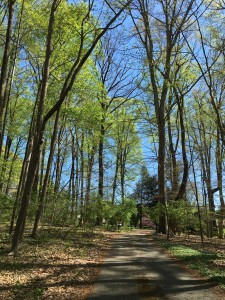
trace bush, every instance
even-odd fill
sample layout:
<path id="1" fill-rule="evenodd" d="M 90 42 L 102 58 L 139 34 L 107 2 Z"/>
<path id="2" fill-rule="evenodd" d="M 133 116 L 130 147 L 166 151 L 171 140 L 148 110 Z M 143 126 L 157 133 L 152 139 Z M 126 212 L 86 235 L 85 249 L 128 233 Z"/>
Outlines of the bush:
<path id="1" fill-rule="evenodd" d="M 119 203 L 114 205 L 113 206 L 111 202 L 102 200 L 97 197 L 93 197 L 89 204 L 86 208 L 85 215 L 85 224 L 90 226 L 94 226 L 96 223 L 97 218 L 100 218 L 105 225 L 109 228 L 110 227 L 117 226 L 117 224 L 129 225 L 131 219 L 133 215 L 137 214 L 137 210 L 136 205 L 134 200 L 129 199 L 125 199 L 124 203 Z"/>
<path id="2" fill-rule="evenodd" d="M 0 210 L 1 222 L 9 222 L 11 218 L 14 202 L 13 198 L 9 197 L 2 193 L 0 193 Z"/>
<path id="3" fill-rule="evenodd" d="M 166 206 L 159 203 L 154 207 L 153 207 L 148 210 L 150 218 L 157 224 L 158 224 L 160 216 L 165 215 L 166 215 L 168 223 L 169 229 L 173 231 L 174 233 L 177 232 L 186 231 L 187 228 L 192 228 L 197 231 L 199 230 L 198 226 L 197 209 L 196 207 L 192 207 L 190 203 L 188 201 L 182 200 L 178 200 L 180 201 L 170 201 Z"/>

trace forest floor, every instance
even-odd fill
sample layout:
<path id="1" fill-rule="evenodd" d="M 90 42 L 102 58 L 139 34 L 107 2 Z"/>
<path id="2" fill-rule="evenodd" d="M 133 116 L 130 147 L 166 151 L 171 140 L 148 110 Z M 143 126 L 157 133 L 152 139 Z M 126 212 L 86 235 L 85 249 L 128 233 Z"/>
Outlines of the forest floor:
<path id="1" fill-rule="evenodd" d="M 174 245 L 181 245 L 189 247 L 193 249 L 194 249 L 208 253 L 212 253 L 221 256 L 221 260 L 214 261 L 213 264 L 218 266 L 222 268 L 224 268 L 224 273 L 225 271 L 225 239 L 218 239 L 217 237 L 211 238 L 204 237 L 204 240 L 202 244 L 200 237 L 196 235 L 189 235 L 182 234 L 181 236 L 177 235 L 173 236 L 169 238 L 169 243 L 173 244 Z M 155 239 L 164 243 L 166 243 L 167 239 L 166 235 L 159 234 L 155 234 Z"/>
<path id="2" fill-rule="evenodd" d="M 10 240 L 7 234 L 1 233 L 0 244 L 0 300 L 48 300 L 52 299 L 59 300 L 69 300 L 73 299 L 80 300 L 86 299 L 89 293 L 93 283 L 100 269 L 100 264 L 107 251 L 110 239 L 116 234 L 97 232 L 84 232 L 69 228 L 46 228 L 42 228 L 40 238 L 35 240 L 27 237 L 26 236 L 16 256 L 10 256 L 5 252 L 10 246 Z"/>
<path id="3" fill-rule="evenodd" d="M 118 233 L 100 232 L 101 231 L 89 232 L 84 232 L 69 228 L 42 228 L 40 238 L 36 239 L 25 238 L 18 253 L 15 257 L 7 255 L 6 251 L 10 246 L 10 241 L 9 236 L 2 231 L 0 238 L 0 290 L 1 300 L 45 300 L 49 299 L 60 300 L 67 300 L 71 299 L 82 300 L 87 299 L 93 286 L 93 284 L 100 270 L 101 264 L 114 237 L 118 236 Z M 225 267 L 224 259 L 225 257 L 225 240 L 212 239 L 208 239 L 202 244 L 199 238 L 192 236 L 188 238 L 184 236 L 180 237 L 172 237 L 171 242 L 175 244 L 185 245 L 189 247 L 210 253 L 215 253 L 221 256 L 221 260 L 211 261 L 215 264 L 224 271 Z M 162 235 L 155 236 L 159 242 L 164 243 L 166 237 Z M 149 231 L 144 231 L 148 234 Z"/>
<path id="4" fill-rule="evenodd" d="M 201 275 L 208 277 L 212 282 L 221 287 L 225 292 L 225 239 L 218 239 L 217 237 L 211 238 L 204 237 L 203 244 L 199 236 L 192 235 L 188 236 L 184 234 L 180 236 L 171 236 L 168 241 L 166 235 L 154 234 L 150 236 L 166 250 L 169 255 L 173 255 L 186 265 L 190 269 L 196 271 Z"/>

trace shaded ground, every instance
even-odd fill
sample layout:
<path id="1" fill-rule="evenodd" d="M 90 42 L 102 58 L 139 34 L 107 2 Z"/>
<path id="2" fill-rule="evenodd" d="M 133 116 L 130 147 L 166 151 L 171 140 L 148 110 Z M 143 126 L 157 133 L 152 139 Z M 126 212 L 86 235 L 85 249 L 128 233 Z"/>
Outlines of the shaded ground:
<path id="1" fill-rule="evenodd" d="M 195 249 L 209 251 L 207 252 L 212 252 L 219 253 L 225 256 L 225 239 L 211 238 L 209 238 L 205 237 L 203 243 L 201 243 L 201 240 L 199 236 L 191 235 L 189 236 L 184 234 L 180 236 L 179 235 L 173 236 L 170 237 L 170 241 L 174 243 L 179 243 L 184 245 L 189 246 Z M 160 239 L 165 240 L 166 236 L 161 234 L 157 234 L 157 238 Z"/>
<path id="2" fill-rule="evenodd" d="M 2 230 L 0 234 L 0 300 L 46 300 L 50 299 L 59 300 L 85 300 L 93 291 L 93 283 L 100 270 L 101 262 L 107 252 L 108 247 L 111 243 L 114 254 L 114 258 L 107 263 L 107 271 L 109 274 L 119 270 L 120 276 L 111 282 L 111 287 L 117 292 L 127 290 L 128 297 L 116 298 L 107 292 L 104 297 L 98 299 L 141 299 L 151 299 L 149 300 L 166 299 L 166 295 L 172 295 L 177 288 L 172 284 L 167 290 L 163 286 L 163 278 L 160 279 L 156 273 L 148 271 L 157 265 L 161 269 L 165 268 L 169 270 L 166 276 L 172 280 L 175 276 L 170 268 L 178 264 L 169 256 L 168 260 L 160 256 L 162 251 L 156 248 L 153 252 L 156 258 L 149 259 L 146 255 L 152 251 L 154 246 L 151 241 L 147 240 L 143 233 L 149 234 L 149 231 L 133 232 L 129 234 L 101 233 L 90 233 L 78 231 L 72 228 L 42 228 L 41 234 L 41 238 L 34 240 L 26 238 L 19 252 L 18 256 L 14 258 L 8 255 L 4 252 L 10 245 L 10 239 Z M 190 246 L 221 253 L 225 255 L 225 241 L 209 240 L 202 246 L 199 240 L 193 237 L 189 240 L 182 237 L 172 237 L 173 243 L 183 243 Z M 208 300 L 208 291 L 212 289 L 212 285 L 207 279 L 197 278 L 192 278 L 191 280 L 179 279 L 179 291 L 185 290 L 191 293 L 194 285 L 194 291 L 207 291 L 207 295 L 203 297 Z M 216 294 L 215 300 L 220 299 L 225 299 L 223 294 Z M 113 237 L 118 237 L 119 244 L 115 243 Z M 139 260 L 141 268 L 137 268 L 136 264 Z M 102 283 L 106 282 L 106 278 L 103 274 Z M 123 261 L 117 264 L 117 259 L 121 259 Z M 158 236 L 159 239 L 164 239 L 164 236 Z M 129 256 L 134 254 L 134 258 Z M 114 265 L 113 270 L 110 268 Z M 129 288 L 126 287 L 128 283 Z M 200 300 L 204 298 L 197 298 Z"/>
<path id="3" fill-rule="evenodd" d="M 117 299 L 118 300 L 127 299 L 131 300 L 146 299 L 152 300 L 163 299 L 180 299 L 184 300 L 197 299 L 199 300 L 204 299 L 210 300 L 219 299 L 225 299 L 225 294 L 222 290 L 214 288 L 214 284 L 206 278 L 195 276 L 177 263 L 175 259 L 167 255 L 151 240 L 142 232 L 137 233 L 125 234 L 121 235 L 114 241 L 107 257 L 104 262 L 102 269 L 89 300 Z"/>
<path id="4" fill-rule="evenodd" d="M 51 229 L 51 231 L 42 232 L 42 238 L 37 240 L 27 239 L 26 238 L 16 258 L 9 256 L 3 251 L 9 246 L 9 240 L 6 236 L 0 240 L 0 300 L 48 300 L 53 299 L 57 300 L 68 299 L 81 300 L 86 299 L 93 281 L 99 270 L 99 264 L 106 252 L 109 239 L 107 234 L 78 232 L 68 229 L 63 230 L 59 229 Z"/>

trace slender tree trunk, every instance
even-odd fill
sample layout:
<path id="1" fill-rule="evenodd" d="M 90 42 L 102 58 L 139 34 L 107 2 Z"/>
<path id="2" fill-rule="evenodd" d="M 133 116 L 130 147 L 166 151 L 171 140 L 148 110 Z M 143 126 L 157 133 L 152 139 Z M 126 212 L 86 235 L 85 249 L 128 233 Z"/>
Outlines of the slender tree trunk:
<path id="1" fill-rule="evenodd" d="M 75 149 L 75 141 L 74 136 L 71 130 L 71 136 L 72 140 L 71 147 L 71 159 L 72 161 L 71 166 L 70 183 L 70 188 L 71 206 L 71 212 L 70 217 L 71 215 L 71 220 L 74 220 L 76 208 L 76 195 L 75 178 L 75 163 L 77 159 L 77 157 Z"/>
<path id="2" fill-rule="evenodd" d="M 196 204 L 197 202 L 198 215 L 200 231 L 201 240 L 202 244 L 204 240 L 203 234 L 202 221 L 200 208 L 198 194 L 198 190 L 196 178 L 196 174 L 194 164 L 193 157 L 193 153 L 191 149 L 191 159 L 193 172 L 195 188 Z"/>
<path id="3" fill-rule="evenodd" d="M 79 149 L 79 145 L 77 139 L 76 140 L 76 164 L 75 181 L 75 208 L 76 216 L 76 220 L 77 222 L 78 208 L 79 191 L 79 154 L 78 156 Z"/>
<path id="4" fill-rule="evenodd" d="M 28 174 L 24 188 L 23 195 L 21 200 L 21 204 L 18 216 L 15 230 L 12 241 L 12 246 L 11 251 L 16 252 L 21 238 L 23 235 L 26 219 L 28 207 L 31 196 L 33 186 L 36 172 L 38 167 L 39 160 L 40 158 L 41 146 L 43 142 L 43 138 L 44 130 L 42 121 L 43 115 L 44 103 L 46 98 L 48 85 L 48 81 L 50 68 L 50 59 L 52 51 L 52 38 L 55 18 L 55 14 L 58 4 L 58 0 L 53 0 L 50 16 L 48 30 L 47 42 L 46 47 L 46 53 L 43 71 L 43 76 L 41 85 L 40 96 L 38 104 L 38 111 L 35 129 L 34 143 L 32 152 L 31 159 L 28 170 Z"/>
<path id="5" fill-rule="evenodd" d="M 4 135 L 4 125 L 6 101 L 7 93 L 6 94 L 7 86 L 7 81 L 8 71 L 10 59 L 10 53 L 12 38 L 11 40 L 12 32 L 13 20 L 14 12 L 14 8 L 15 0 L 9 0 L 8 3 L 8 22 L 7 27 L 5 44 L 3 56 L 1 65 L 0 84 L 0 157 L 1 155 L 2 150 Z"/>
<path id="6" fill-rule="evenodd" d="M 176 149 L 174 146 L 172 134 L 171 121 L 170 115 L 169 113 L 167 124 L 168 124 L 167 129 L 168 127 L 168 134 L 169 146 L 169 150 L 171 157 L 171 180 L 172 194 L 170 198 L 173 200 L 174 200 L 177 194 L 178 190 L 178 185 L 179 187 L 178 180 L 177 162 L 176 157 Z"/>
<path id="7" fill-rule="evenodd" d="M 43 184 L 41 191 L 38 208 L 36 213 L 35 220 L 31 237 L 36 238 L 37 234 L 38 227 L 43 211 L 45 203 L 46 196 L 47 190 L 50 174 L 52 163 L 55 148 L 55 144 L 57 135 L 58 126 L 60 115 L 60 110 L 58 110 L 56 115 L 55 120 L 54 128 L 52 138 L 51 140 L 50 151 L 48 159 L 46 171 Z"/>
<path id="8" fill-rule="evenodd" d="M 189 167 L 186 151 L 186 141 L 184 119 L 184 100 L 182 96 L 180 100 L 178 96 L 177 98 L 178 102 L 178 106 L 180 118 L 181 136 L 182 155 L 183 163 L 183 174 L 182 179 L 178 193 L 175 199 L 176 200 L 181 200 L 185 198 L 186 188 L 188 179 Z"/>
<path id="9" fill-rule="evenodd" d="M 165 171 L 164 167 L 165 163 L 165 145 L 166 147 L 165 139 L 165 123 L 164 116 L 161 115 L 159 118 L 158 127 L 159 144 L 158 153 L 158 181 L 159 201 L 164 205 L 166 205 L 166 199 L 165 180 Z M 165 234 L 166 232 L 166 215 L 162 215 L 159 219 L 158 232 L 161 233 Z"/>
<path id="10" fill-rule="evenodd" d="M 81 138 L 80 155 L 80 224 L 79 224 L 80 226 L 83 225 L 84 219 L 84 213 L 85 215 L 84 206 L 84 148 L 83 150 L 84 144 L 84 135 L 83 132 Z"/>
<path id="11" fill-rule="evenodd" d="M 200 120 L 198 124 L 198 129 L 199 135 L 198 137 L 195 131 L 194 132 L 196 146 L 197 144 L 200 158 L 202 175 L 203 184 L 205 201 L 205 206 L 207 209 L 206 197 L 207 195 L 208 201 L 208 207 L 209 209 L 205 211 L 208 212 L 209 221 L 207 222 L 208 234 L 209 237 L 212 237 L 213 233 L 213 226 L 214 222 L 212 219 L 212 214 L 215 210 L 214 201 L 213 197 L 214 191 L 212 188 L 211 177 L 211 155 L 212 143 L 211 136 L 209 140 L 205 137 L 207 136 L 205 128 L 204 121 Z M 206 186 L 207 193 L 206 194 L 205 187 Z"/>
<path id="12" fill-rule="evenodd" d="M 125 191 L 124 182 L 125 184 L 124 175 L 125 171 L 124 170 L 124 166 L 122 162 L 122 158 L 121 156 L 120 171 L 120 176 L 121 192 L 121 201 L 124 205 L 125 195 Z"/>
<path id="13" fill-rule="evenodd" d="M 4 137 L 9 105 L 11 92 L 12 83 L 13 83 L 15 69 L 16 61 L 18 55 L 18 51 L 21 34 L 20 36 L 22 21 L 22 20 L 24 8 L 24 0 L 22 0 L 21 7 L 20 15 L 18 19 L 18 23 L 15 26 L 17 29 L 14 45 L 15 45 L 11 55 L 11 59 L 10 60 L 8 56 L 8 62 L 9 66 L 5 68 L 9 68 L 8 73 L 8 74 L 5 86 L 5 91 L 3 96 L 4 98 L 3 102 L 4 102 L 3 106 L 6 105 L 3 108 L 3 114 L 0 118 L 3 120 L 0 135 L 0 154 L 1 154 L 3 142 Z M 9 11 L 9 18 L 8 22 L 10 22 L 12 27 L 12 21 L 14 21 L 9 19 L 13 19 L 14 10 L 14 6 L 13 9 L 12 7 L 8 9 L 12 9 L 11 13 Z M 12 28 L 11 29 L 7 28 L 10 30 L 6 33 L 10 35 L 9 36 L 8 38 L 11 39 L 12 32 Z M 11 51 L 12 50 L 11 43 L 9 40 L 10 44 L 7 46 L 9 47 L 8 52 L 9 55 Z M 10 6 L 15 4 L 16 0 L 12 0 L 14 1 L 8 1 Z M 7 42 L 7 36 L 6 38 L 6 42 Z M 7 57 L 7 53 L 6 55 L 5 59 Z"/>
<path id="14" fill-rule="evenodd" d="M 119 168 L 119 155 L 120 151 L 119 150 L 119 146 L 117 146 L 117 151 L 115 167 L 115 172 L 113 182 L 112 200 L 112 205 L 116 204 L 115 203 L 115 196 L 117 185 L 118 172 Z"/>
<path id="15" fill-rule="evenodd" d="M 54 223 L 55 215 L 57 207 L 57 200 L 59 196 L 60 190 L 60 183 L 61 181 L 63 168 L 65 160 L 65 156 L 67 151 L 67 149 L 65 146 L 64 151 L 61 151 L 63 140 L 62 142 L 62 138 L 64 131 L 64 129 L 62 125 L 58 134 L 58 147 L 56 163 L 55 180 L 54 188 L 54 192 L 52 206 L 51 222 Z M 67 144 L 67 141 L 65 141 L 65 144 Z"/>
<path id="16" fill-rule="evenodd" d="M 104 122 L 104 118 L 101 123 L 100 135 L 99 148 L 99 188 L 98 190 L 99 196 L 102 200 L 103 198 L 103 194 L 104 194 L 103 190 L 104 182 L 104 173 L 103 158 L 104 140 L 105 131 Z"/>
<path id="17" fill-rule="evenodd" d="M 190 155 L 192 167 L 193 174 L 194 178 L 195 194 L 197 206 L 198 212 L 198 216 L 200 232 L 201 240 L 202 244 L 204 241 L 203 230 L 202 223 L 202 219 L 200 207 L 199 203 L 198 190 L 197 182 L 196 177 L 196 173 L 194 163 L 193 152 L 193 148 L 191 148 L 190 136 L 188 130 L 187 131 L 188 139 Z M 187 123 L 187 118 L 186 121 Z"/>
<path id="18" fill-rule="evenodd" d="M 9 172 L 7 181 L 6 185 L 5 194 L 8 195 L 9 193 L 10 188 L 11 184 L 11 178 L 13 173 L 14 165 L 15 162 L 18 157 L 18 151 L 20 146 L 21 138 L 19 138 L 17 142 L 15 150 L 13 156 L 11 163 Z"/>
<path id="19" fill-rule="evenodd" d="M 42 191 L 44 176 L 45 164 L 46 152 L 46 148 L 48 145 L 47 146 L 47 142 L 46 140 L 43 144 L 43 148 L 41 153 L 40 162 L 41 162 L 40 165 L 39 175 L 38 190 L 38 199 L 40 199 L 40 196 Z"/>
<path id="20" fill-rule="evenodd" d="M 127 149 L 125 145 L 123 149 L 121 146 L 120 161 L 120 174 L 121 190 L 121 201 L 124 205 L 125 197 L 125 179 L 126 167 L 127 153 Z"/>
<path id="21" fill-rule="evenodd" d="M 224 237 L 224 227 L 225 209 L 225 204 L 223 194 L 223 172 L 222 159 L 224 151 L 223 147 L 224 149 L 223 143 L 221 146 L 220 139 L 220 133 L 218 129 L 217 131 L 217 138 L 216 157 L 217 177 L 219 191 L 220 205 L 220 210 L 219 223 L 218 238 L 223 239 Z"/>
<path id="22" fill-rule="evenodd" d="M 26 180 L 27 176 L 27 172 L 28 166 L 30 161 L 31 149 L 33 146 L 33 140 L 29 140 L 31 141 L 27 143 L 25 154 L 25 158 L 24 158 L 21 172 L 20 177 L 19 184 L 18 186 L 15 200 L 12 213 L 10 224 L 9 234 L 11 234 L 13 231 L 14 223 L 16 215 L 20 200 L 21 191 L 25 190 L 24 189 L 24 183 Z M 30 137 L 30 134 L 29 135 Z"/>
<path id="23" fill-rule="evenodd" d="M 14 233 L 12 243 L 12 247 L 11 251 L 16 251 L 19 244 L 21 238 L 23 234 L 28 207 L 29 202 L 31 197 L 32 189 L 34 182 L 35 176 L 37 169 L 37 165 L 38 167 L 37 161 L 39 161 L 40 154 L 42 141 L 42 135 L 40 132 L 39 139 L 34 141 L 34 150 L 32 153 L 28 174 L 26 182 L 24 189 L 23 195 L 20 208 Z"/>
<path id="24" fill-rule="evenodd" d="M 60 183 L 60 177 L 61 169 L 62 159 L 60 143 L 59 138 L 58 140 L 58 144 L 57 155 L 56 162 L 55 179 L 54 190 L 54 194 L 56 197 L 59 191 Z"/>
<path id="25" fill-rule="evenodd" d="M 4 162 L 2 167 L 1 174 L 0 179 L 1 177 L 0 184 L 0 190 L 3 191 L 5 180 L 7 165 L 7 164 L 9 157 L 10 149 L 12 144 L 12 140 L 9 136 L 8 134 L 6 141 L 4 157 Z"/>
<path id="26" fill-rule="evenodd" d="M 89 156 L 88 163 L 87 179 L 86 188 L 85 205 L 88 206 L 89 204 L 90 196 L 91 184 L 92 174 L 93 164 L 94 166 L 95 153 L 96 151 L 94 145 L 91 150 L 91 152 Z"/>

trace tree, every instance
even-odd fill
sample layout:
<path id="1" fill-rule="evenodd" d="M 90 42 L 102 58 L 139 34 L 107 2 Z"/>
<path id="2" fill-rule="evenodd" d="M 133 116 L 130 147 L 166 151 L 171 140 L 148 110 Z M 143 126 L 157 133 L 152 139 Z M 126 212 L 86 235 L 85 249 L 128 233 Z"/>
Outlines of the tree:
<path id="1" fill-rule="evenodd" d="M 151 94 L 153 98 L 153 104 L 154 106 L 158 132 L 158 171 L 159 193 L 159 201 L 164 205 L 166 205 L 166 196 L 165 167 L 166 131 L 166 120 L 168 97 L 171 79 L 171 72 L 174 61 L 174 55 L 176 55 L 176 47 L 179 40 L 180 40 L 185 29 L 189 28 L 189 19 L 197 12 L 197 8 L 194 8 L 195 0 L 186 1 L 184 6 L 184 1 L 177 1 L 173 2 L 165 0 L 156 1 L 154 8 L 148 0 L 137 0 L 131 13 L 132 18 L 140 43 L 143 47 L 144 52 L 146 56 L 149 75 L 149 82 L 151 86 Z M 162 215 L 159 223 L 158 231 L 164 233 L 166 232 L 166 221 L 165 216 Z M 153 14 L 157 8 L 157 17 Z"/>
<path id="2" fill-rule="evenodd" d="M 140 228 L 142 228 L 143 209 L 147 207 L 152 207 L 156 205 L 158 201 L 157 197 L 158 195 L 158 182 L 156 176 L 150 176 L 146 166 L 142 166 L 141 170 L 140 179 L 136 184 L 136 186 L 132 195 L 132 196 L 136 201 L 138 209 L 140 222 Z"/>
<path id="3" fill-rule="evenodd" d="M 104 189 L 104 148 L 105 136 L 107 132 L 112 124 L 111 117 L 118 109 L 126 104 L 130 99 L 135 90 L 136 86 L 134 82 L 130 65 L 125 52 L 121 55 L 120 46 L 123 42 L 123 36 L 121 36 L 121 31 L 115 30 L 107 33 L 100 43 L 99 52 L 96 57 L 96 65 L 99 76 L 99 80 L 101 83 L 101 88 L 98 94 L 98 99 L 101 109 L 101 116 L 100 133 L 98 151 L 99 177 L 99 196 L 103 199 Z"/>
<path id="4" fill-rule="evenodd" d="M 126 196 L 126 188 L 128 181 L 135 180 L 137 174 L 135 170 L 134 171 L 134 166 L 140 163 L 142 155 L 139 135 L 137 133 L 137 128 L 135 123 L 138 119 L 137 111 L 134 99 L 125 103 L 123 98 L 117 100 L 114 104 L 117 108 L 114 112 L 113 116 L 114 120 L 111 128 L 110 129 L 110 133 L 112 141 L 113 150 L 112 152 L 115 158 L 115 166 L 113 179 L 112 202 L 114 205 L 115 201 L 116 190 L 119 194 L 122 202 L 123 203 Z M 123 107 L 119 107 L 120 103 L 123 103 Z"/>
<path id="5" fill-rule="evenodd" d="M 3 54 L 1 66 L 0 81 L 0 155 L 1 155 L 3 143 L 4 136 L 5 122 L 5 112 L 7 104 L 8 91 L 9 85 L 9 79 L 8 75 L 10 63 L 10 54 L 12 41 L 13 21 L 15 4 L 16 0 L 10 0 L 8 1 L 7 10 L 8 13 L 7 26 L 5 38 L 4 52 Z"/>

